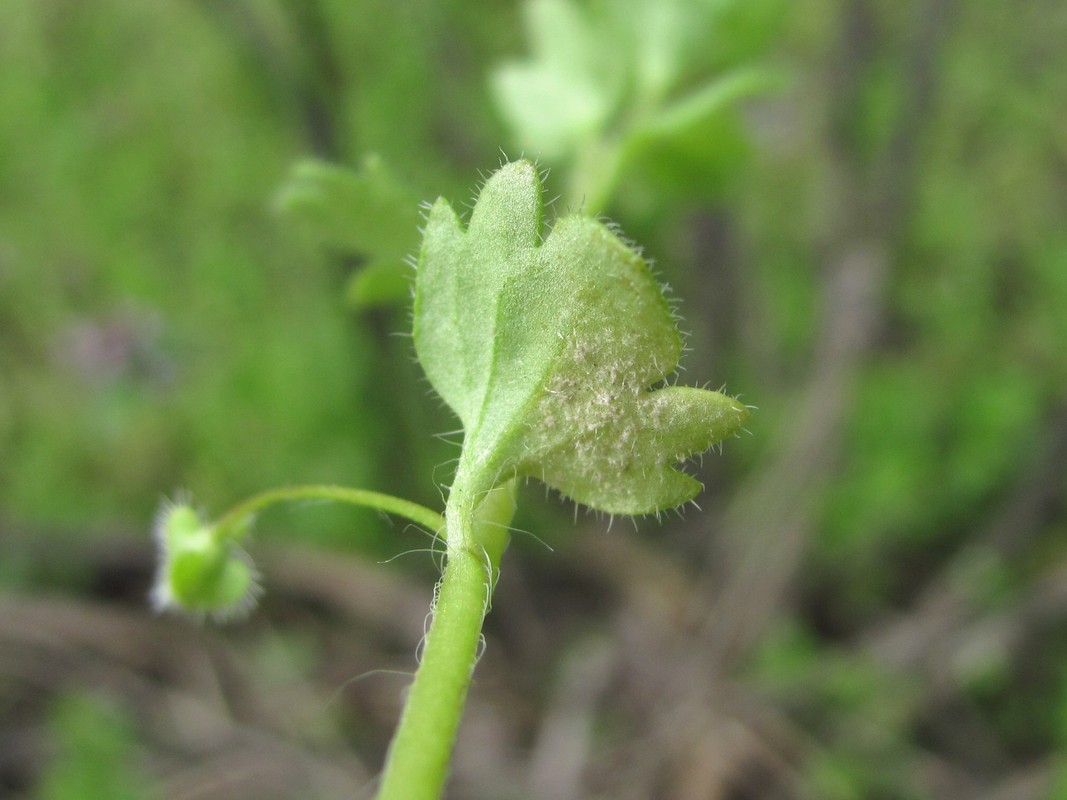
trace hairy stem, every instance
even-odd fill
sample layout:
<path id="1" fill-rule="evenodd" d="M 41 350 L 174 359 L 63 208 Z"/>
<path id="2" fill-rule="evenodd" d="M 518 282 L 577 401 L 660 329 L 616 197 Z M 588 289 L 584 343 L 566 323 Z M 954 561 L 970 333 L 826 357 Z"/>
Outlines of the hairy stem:
<path id="1" fill-rule="evenodd" d="M 377 800 L 435 800 L 441 795 L 448 773 L 448 766 L 477 655 L 484 615 L 487 610 L 490 586 L 489 565 L 484 558 L 467 549 L 450 552 L 435 606 L 433 621 L 424 644 L 422 660 L 409 693 L 399 727 L 391 744 Z"/>
<path id="2" fill-rule="evenodd" d="M 436 800 L 442 793 L 481 638 L 482 623 L 488 610 L 501 556 L 507 544 L 508 527 L 515 509 L 515 480 L 493 489 L 472 513 L 470 509 L 459 510 L 450 500 L 448 545 L 446 566 L 433 609 L 433 620 L 424 644 L 422 659 L 406 701 L 400 723 L 389 750 L 377 800 Z"/>

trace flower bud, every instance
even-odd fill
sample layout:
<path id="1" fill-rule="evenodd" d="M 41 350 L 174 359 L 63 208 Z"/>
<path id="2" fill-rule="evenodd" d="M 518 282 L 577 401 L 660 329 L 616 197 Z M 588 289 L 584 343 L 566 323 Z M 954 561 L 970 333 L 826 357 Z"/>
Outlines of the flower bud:
<path id="1" fill-rule="evenodd" d="M 209 524 L 187 503 L 179 502 L 165 505 L 157 519 L 155 532 L 160 561 L 151 595 L 153 606 L 158 610 L 177 610 L 200 616 L 209 614 L 217 619 L 229 619 L 245 615 L 254 605 L 259 592 L 256 572 L 247 555 L 229 537 L 221 536 L 217 528 Z"/>

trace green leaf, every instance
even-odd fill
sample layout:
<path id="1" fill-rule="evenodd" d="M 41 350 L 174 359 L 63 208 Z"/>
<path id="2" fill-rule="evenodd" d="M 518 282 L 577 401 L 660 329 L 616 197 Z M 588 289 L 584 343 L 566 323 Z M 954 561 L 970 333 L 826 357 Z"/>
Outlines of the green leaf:
<path id="1" fill-rule="evenodd" d="M 418 245 L 418 198 L 414 192 L 394 177 L 378 156 L 370 155 L 364 159 L 358 172 L 318 160 L 309 159 L 298 162 L 276 195 L 275 204 L 279 211 L 305 229 L 316 242 L 331 250 L 362 257 L 366 264 L 354 274 L 347 296 L 358 307 L 406 301 L 409 296 L 409 268 L 405 262 Z"/>
<path id="2" fill-rule="evenodd" d="M 590 137 L 597 134 L 607 122 L 621 95 L 625 77 L 619 68 L 621 56 L 613 42 L 599 31 L 595 19 L 568 0 L 532 0 L 523 7 L 534 57 L 529 60 L 502 65 L 493 73 L 491 87 L 497 105 L 523 145 L 535 148 L 542 157 L 555 160 L 568 156 Z"/>
<path id="3" fill-rule="evenodd" d="M 692 500 L 701 484 L 674 466 L 737 431 L 749 415 L 746 407 L 721 393 L 686 387 L 648 388 L 666 379 L 676 366 L 683 346 L 670 308 L 642 257 L 607 226 L 591 218 L 572 216 L 561 219 L 542 242 L 542 186 L 534 165 L 522 160 L 502 167 L 483 187 L 466 231 L 448 202 L 438 199 L 427 220 L 416 280 L 414 335 L 417 354 L 433 386 L 461 419 L 465 430 L 464 448 L 450 500 L 472 508 L 482 494 L 516 474 L 538 477 L 573 499 L 603 512 L 630 514 L 652 513 Z"/>
<path id="4" fill-rule="evenodd" d="M 712 80 L 662 109 L 645 124 L 636 128 L 631 135 L 638 140 L 664 138 L 676 136 L 693 127 L 715 114 L 720 113 L 727 107 L 739 99 L 761 93 L 782 84 L 785 79 L 768 69 L 740 69 Z"/>
<path id="5" fill-rule="evenodd" d="M 620 169 L 625 173 L 631 197 L 654 196 L 661 204 L 665 198 L 705 201 L 720 194 L 732 175 L 736 175 L 745 162 L 747 139 L 734 108 L 737 101 L 747 96 L 767 91 L 783 83 L 781 76 L 766 68 L 742 68 L 713 79 L 637 122 L 620 141 Z"/>
<path id="6" fill-rule="evenodd" d="M 738 100 L 772 85 L 773 74 L 744 65 L 752 58 L 732 40 L 738 22 L 757 12 L 749 0 L 605 0 L 578 4 L 575 0 L 527 0 L 523 7 L 531 52 L 527 59 L 505 63 L 493 72 L 491 86 L 495 103 L 523 151 L 569 168 L 572 177 L 565 193 L 568 203 L 598 213 L 613 199 L 618 182 L 637 173 L 671 173 L 674 162 L 689 161 L 666 178 L 677 186 L 693 187 L 699 197 L 709 178 L 716 183 L 724 162 L 737 155 L 737 150 L 724 154 L 715 150 L 714 140 Z M 710 137 L 702 136 L 712 124 Z"/>
<path id="7" fill-rule="evenodd" d="M 379 260 L 370 262 L 353 273 L 345 289 L 345 295 L 350 304 L 358 309 L 362 309 L 409 300 L 411 287 L 411 273 L 409 265 L 401 260 Z"/>

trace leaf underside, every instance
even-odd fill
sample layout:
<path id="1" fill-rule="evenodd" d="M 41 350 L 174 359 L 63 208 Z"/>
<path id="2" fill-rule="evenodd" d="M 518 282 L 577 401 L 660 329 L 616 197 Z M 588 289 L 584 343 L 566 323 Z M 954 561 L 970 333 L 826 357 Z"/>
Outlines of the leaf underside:
<path id="1" fill-rule="evenodd" d="M 560 219 L 542 242 L 543 207 L 540 177 L 532 163 L 521 161 L 502 166 L 483 187 L 466 230 L 447 201 L 438 200 L 429 213 L 416 278 L 414 333 L 417 354 L 433 386 L 460 418 L 465 430 L 464 448 L 453 490 L 473 499 L 514 474 L 534 476 L 576 501 L 607 513 L 638 514 L 658 512 L 693 499 L 702 486 L 674 465 L 737 431 L 749 414 L 745 406 L 718 392 L 674 386 L 649 390 L 675 370 L 683 345 L 671 310 L 644 260 L 609 227 L 589 217 L 571 216 Z"/>

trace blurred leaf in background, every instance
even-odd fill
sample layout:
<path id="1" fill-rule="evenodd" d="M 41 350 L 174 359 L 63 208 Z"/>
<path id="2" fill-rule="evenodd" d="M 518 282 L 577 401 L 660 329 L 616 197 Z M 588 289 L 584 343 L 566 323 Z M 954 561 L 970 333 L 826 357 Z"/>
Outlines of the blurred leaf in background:
<path id="1" fill-rule="evenodd" d="M 379 157 L 367 156 L 357 173 L 322 161 L 306 160 L 297 163 L 274 199 L 278 210 L 303 225 L 314 240 L 329 250 L 365 260 L 348 283 L 346 296 L 356 309 L 363 309 L 382 304 L 399 304 L 409 302 L 411 295 L 410 268 L 406 261 L 417 250 L 419 219 L 417 195 L 394 179 Z"/>
<path id="2" fill-rule="evenodd" d="M 532 52 L 529 60 L 504 63 L 493 72 L 491 87 L 497 106 L 527 155 L 570 168 L 571 175 L 567 203 L 599 214 L 622 187 L 621 175 L 643 164 L 642 181 L 629 188 L 631 196 L 652 195 L 662 202 L 679 196 L 704 198 L 720 183 L 716 176 L 737 158 L 741 137 L 723 112 L 733 101 L 769 87 L 773 74 L 763 65 L 755 66 L 780 17 L 774 0 L 743 4 L 678 0 L 654 3 L 635 0 L 581 4 L 568 0 L 532 0 L 524 4 L 526 30 Z"/>
<path id="3" fill-rule="evenodd" d="M 100 698 L 85 694 L 73 694 L 62 698 L 55 705 L 50 722 L 50 731 L 54 737 L 56 748 L 54 759 L 36 796 L 42 800 L 93 800 L 102 796 L 119 800 L 146 800 L 163 796 L 148 778 L 143 765 L 138 763 L 146 755 L 138 745 L 136 729 L 127 716 Z"/>

